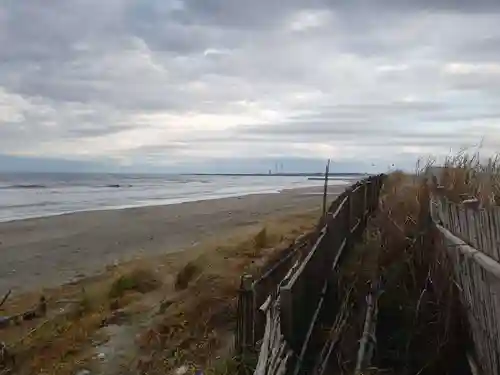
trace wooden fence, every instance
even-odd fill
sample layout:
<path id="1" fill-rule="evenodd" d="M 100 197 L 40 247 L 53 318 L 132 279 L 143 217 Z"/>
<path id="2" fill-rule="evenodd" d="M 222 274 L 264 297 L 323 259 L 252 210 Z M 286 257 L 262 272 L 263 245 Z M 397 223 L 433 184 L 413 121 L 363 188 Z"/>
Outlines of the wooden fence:
<path id="1" fill-rule="evenodd" d="M 500 326 L 498 322 L 500 312 L 500 207 L 480 208 L 477 201 L 471 200 L 458 204 L 450 201 L 440 195 L 435 195 L 431 200 L 430 211 L 435 226 L 440 232 L 453 266 L 455 281 L 460 292 L 460 299 L 467 315 L 471 337 L 474 344 L 476 361 L 481 373 L 485 375 L 495 375 L 500 374 Z"/>
<path id="2" fill-rule="evenodd" d="M 238 318 L 236 344 L 242 358 L 258 354 L 258 360 L 255 375 L 294 374 L 305 373 L 322 375 L 336 341 L 334 333 L 329 335 L 327 341 L 318 338 L 324 334 L 319 318 L 327 303 L 327 297 L 337 292 L 335 275 L 341 262 L 342 255 L 352 247 L 353 243 L 361 238 L 368 218 L 378 205 L 379 195 L 385 175 L 379 175 L 370 177 L 351 186 L 332 203 L 325 218 L 321 221 L 322 227 L 312 247 L 306 241 L 302 248 L 291 248 L 281 260 L 268 270 L 262 277 L 255 281 L 248 274 L 242 277 L 238 306 Z M 334 332 L 338 325 L 345 323 L 344 310 L 340 308 L 336 309 L 330 333 Z"/>

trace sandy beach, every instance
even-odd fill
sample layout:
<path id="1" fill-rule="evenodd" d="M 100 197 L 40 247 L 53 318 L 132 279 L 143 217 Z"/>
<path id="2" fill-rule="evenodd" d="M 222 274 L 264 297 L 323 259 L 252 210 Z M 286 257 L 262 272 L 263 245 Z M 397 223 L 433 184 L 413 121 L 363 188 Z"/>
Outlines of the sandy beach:
<path id="1" fill-rule="evenodd" d="M 207 238 L 228 233 L 235 228 L 254 224 L 271 217 L 320 207 L 322 199 L 319 187 L 284 191 L 278 194 L 264 194 L 170 205 L 100 211 L 82 212 L 57 216 L 0 223 L 0 294 L 9 289 L 20 292 L 55 286 L 102 272 L 107 266 L 139 257 L 153 256 L 186 249 Z M 330 199 L 342 191 L 345 187 L 329 187 Z"/>

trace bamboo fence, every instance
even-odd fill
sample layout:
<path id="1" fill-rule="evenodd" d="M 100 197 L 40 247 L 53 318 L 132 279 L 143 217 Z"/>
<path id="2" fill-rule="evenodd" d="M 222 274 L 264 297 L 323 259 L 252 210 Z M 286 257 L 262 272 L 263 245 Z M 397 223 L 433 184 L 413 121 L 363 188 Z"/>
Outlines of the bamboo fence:
<path id="1" fill-rule="evenodd" d="M 459 204 L 450 201 L 439 195 L 433 197 L 431 201 L 431 216 L 435 226 L 440 232 L 453 266 L 455 282 L 460 292 L 460 298 L 468 319 L 470 335 L 474 346 L 476 365 L 484 375 L 500 375 L 500 327 L 497 322 L 500 315 L 500 213 L 500 207 L 481 208 L 476 200 L 468 200 Z"/>

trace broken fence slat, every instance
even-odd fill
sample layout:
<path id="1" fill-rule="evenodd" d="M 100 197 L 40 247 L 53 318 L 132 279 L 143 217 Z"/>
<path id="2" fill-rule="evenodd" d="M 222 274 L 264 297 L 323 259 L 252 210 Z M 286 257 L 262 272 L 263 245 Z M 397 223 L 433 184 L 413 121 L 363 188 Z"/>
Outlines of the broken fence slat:
<path id="1" fill-rule="evenodd" d="M 256 369 L 253 375 L 266 375 L 266 369 L 268 358 L 270 339 L 271 323 L 272 325 L 270 311 L 269 308 L 266 312 L 266 324 L 264 336 L 262 343 L 258 361 Z"/>

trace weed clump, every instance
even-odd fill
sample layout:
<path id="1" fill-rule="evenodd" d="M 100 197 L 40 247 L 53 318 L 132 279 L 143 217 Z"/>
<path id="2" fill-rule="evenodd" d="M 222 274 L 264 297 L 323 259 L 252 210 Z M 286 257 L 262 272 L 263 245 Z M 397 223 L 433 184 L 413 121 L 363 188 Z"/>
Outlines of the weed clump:
<path id="1" fill-rule="evenodd" d="M 261 249 L 265 248 L 268 244 L 268 235 L 266 227 L 264 227 L 256 234 L 253 241 L 254 243 L 254 247 L 257 249 Z"/>
<path id="2" fill-rule="evenodd" d="M 109 293 L 109 298 L 121 298 L 126 292 L 135 291 L 144 294 L 152 291 L 160 287 L 161 283 L 153 274 L 150 270 L 142 269 L 137 269 L 129 273 L 123 275 L 116 279 L 112 284 Z"/>
<path id="3" fill-rule="evenodd" d="M 195 277 L 201 273 L 201 269 L 199 265 L 192 261 L 186 264 L 178 273 L 175 282 L 175 289 L 179 291 L 179 290 L 183 290 L 187 288 L 189 284 Z"/>

